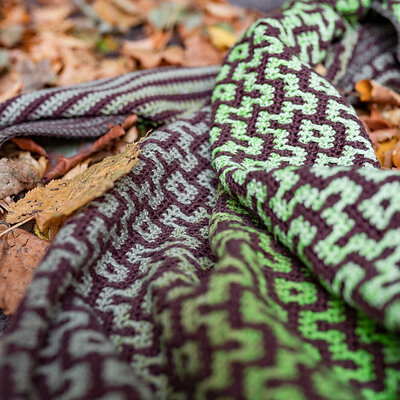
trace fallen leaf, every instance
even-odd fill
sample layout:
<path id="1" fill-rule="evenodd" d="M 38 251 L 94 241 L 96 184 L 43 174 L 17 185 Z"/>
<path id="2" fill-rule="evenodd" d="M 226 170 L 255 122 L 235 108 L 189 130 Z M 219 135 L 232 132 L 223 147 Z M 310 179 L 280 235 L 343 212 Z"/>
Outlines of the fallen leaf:
<path id="1" fill-rule="evenodd" d="M 40 239 L 24 230 L 16 228 L 0 239 L 0 307 L 4 314 L 14 314 L 24 296 L 25 292 L 31 281 L 34 271 L 42 259 L 47 249 L 50 245 L 50 242 Z M 5 225 L 0 226 L 0 233 L 5 230 Z"/>
<path id="2" fill-rule="evenodd" d="M 68 180 L 72 179 L 76 177 L 82 173 L 86 170 L 87 170 L 91 161 L 91 158 L 87 158 L 87 159 L 83 161 L 67 172 L 62 178 L 64 180 Z"/>
<path id="3" fill-rule="evenodd" d="M 363 123 L 366 128 L 370 131 L 385 129 L 391 128 L 393 127 L 389 122 L 385 120 L 381 117 L 363 116 L 359 116 L 360 119 Z"/>
<path id="4" fill-rule="evenodd" d="M 148 19 L 151 25 L 157 30 L 161 30 L 170 29 L 183 17 L 186 6 L 176 2 L 168 1 L 162 1 L 158 7 L 153 7 L 148 15 Z"/>
<path id="5" fill-rule="evenodd" d="M 2 102 L 6 100 L 15 96 L 21 92 L 22 86 L 22 82 L 18 80 L 16 80 L 10 79 L 9 74 L 3 76 L 0 80 L 0 102 Z"/>
<path id="6" fill-rule="evenodd" d="M 375 81 L 366 79 L 367 80 L 362 80 L 356 83 L 355 88 L 360 94 L 361 101 L 367 102 L 371 102 L 387 104 L 395 105 L 400 106 L 400 95 L 394 91 L 382 85 Z"/>
<path id="7" fill-rule="evenodd" d="M 19 137 L 10 139 L 10 140 L 17 145 L 20 149 L 28 151 L 39 154 L 40 155 L 45 157 L 49 157 L 48 156 L 45 149 L 34 141 L 33 139 Z"/>
<path id="8" fill-rule="evenodd" d="M 10 196 L 9 196 L 1 200 L 0 201 L 0 214 L 1 214 L 8 211 L 8 210 L 12 203 L 13 205 L 13 201 Z"/>
<path id="9" fill-rule="evenodd" d="M 3 199 L 11 195 L 19 194 L 22 190 L 33 188 L 40 180 L 39 164 L 27 152 L 27 155 L 18 159 L 0 158 L 0 199 Z"/>
<path id="10" fill-rule="evenodd" d="M 142 68 L 148 69 L 158 67 L 164 65 L 182 65 L 184 58 L 184 51 L 180 46 L 176 45 L 166 46 L 169 36 L 163 32 L 159 31 L 145 39 L 134 41 L 124 41 L 121 52 L 125 56 L 132 58 L 138 62 Z"/>
<path id="11" fill-rule="evenodd" d="M 22 78 L 23 88 L 23 92 L 26 92 L 35 90 L 40 89 L 48 85 L 54 85 L 56 80 L 56 76 L 52 70 L 50 61 L 48 59 L 44 59 L 35 65 L 32 61 L 28 60 L 24 60 L 18 65 L 18 69 L 20 73 Z"/>
<path id="12" fill-rule="evenodd" d="M 386 129 L 381 129 L 373 131 L 368 133 L 369 137 L 373 144 L 376 144 L 391 139 L 396 136 L 396 137 L 400 139 L 400 131 L 396 128 L 388 128 Z"/>
<path id="13" fill-rule="evenodd" d="M 30 217 L 34 217 L 41 232 L 53 225 L 61 226 L 67 217 L 90 201 L 100 196 L 109 189 L 113 187 L 115 181 L 132 170 L 138 161 L 138 157 L 140 150 L 138 143 L 133 143 L 126 148 L 123 152 L 106 158 L 100 162 L 92 166 L 76 177 L 68 181 L 62 180 L 53 180 L 44 187 L 37 187 L 26 194 L 24 198 L 20 200 L 10 207 L 8 213 L 6 221 L 12 225 Z"/>
<path id="14" fill-rule="evenodd" d="M 400 143 L 398 143 L 393 147 L 392 158 L 393 163 L 398 169 L 400 166 Z"/>
<path id="15" fill-rule="evenodd" d="M 92 6 L 95 11 L 102 20 L 108 23 L 114 27 L 117 27 L 120 31 L 124 32 L 128 31 L 132 27 L 138 25 L 143 22 L 143 16 L 136 14 L 131 14 L 127 12 L 125 6 L 125 10 L 116 5 L 114 1 L 104 0 L 95 0 Z"/>
<path id="16" fill-rule="evenodd" d="M 387 169 L 391 169 L 393 165 L 392 154 L 393 156 L 393 146 L 391 149 L 387 150 L 383 153 L 383 163 L 382 167 Z"/>
<path id="17" fill-rule="evenodd" d="M 205 10 L 210 14 L 215 17 L 219 19 L 232 20 L 239 17 L 243 14 L 243 9 L 239 7 L 234 6 L 230 4 L 226 3 L 225 4 L 216 2 L 207 2 L 205 6 Z"/>
<path id="18" fill-rule="evenodd" d="M 395 126 L 400 127 L 400 108 L 396 107 L 392 107 L 388 106 L 390 107 L 386 107 L 381 110 L 381 114 L 382 118 L 383 118 L 391 124 Z"/>
<path id="19" fill-rule="evenodd" d="M 138 118 L 137 114 L 132 114 L 127 117 L 126 118 L 122 124 L 122 128 L 125 130 L 129 129 L 130 128 L 135 124 L 137 123 L 138 119 Z"/>
<path id="20" fill-rule="evenodd" d="M 396 137 L 395 137 L 390 140 L 385 142 L 384 142 L 381 144 L 380 145 L 376 151 L 376 155 L 381 166 L 384 166 L 384 153 L 387 151 L 392 149 L 394 145 L 398 142 L 398 138 Z"/>
<path id="21" fill-rule="evenodd" d="M 185 51 L 184 52 L 184 60 L 183 65 L 188 67 L 201 66 L 205 66 L 221 64 L 223 59 L 224 55 L 219 52 L 199 31 L 195 31 L 195 32 L 184 40 Z"/>
<path id="22" fill-rule="evenodd" d="M 222 51 L 226 51 L 227 50 L 234 45 L 237 39 L 235 35 L 233 33 L 226 30 L 220 27 L 216 26 L 211 26 L 207 29 L 212 43 L 218 50 Z"/>
<path id="23" fill-rule="evenodd" d="M 59 156 L 56 165 L 49 171 L 45 175 L 45 180 L 50 180 L 54 179 L 63 175 L 91 155 L 102 149 L 107 146 L 110 142 L 119 137 L 125 134 L 125 130 L 119 125 L 115 125 L 117 126 L 112 126 L 108 132 L 93 143 L 89 150 L 82 152 L 70 157 Z"/>

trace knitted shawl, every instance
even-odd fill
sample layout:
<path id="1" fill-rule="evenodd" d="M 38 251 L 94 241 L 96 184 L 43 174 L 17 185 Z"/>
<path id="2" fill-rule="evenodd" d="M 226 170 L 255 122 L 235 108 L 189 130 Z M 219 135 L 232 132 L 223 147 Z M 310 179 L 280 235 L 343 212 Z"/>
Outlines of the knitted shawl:
<path id="1" fill-rule="evenodd" d="M 133 112 L 162 124 L 142 142 L 139 164 L 107 193 L 75 214 L 64 224 L 36 272 L 25 297 L 2 340 L 0 363 L 0 398 L 5 399 L 295 399 L 386 400 L 400 397 L 400 176 L 397 171 L 381 170 L 363 125 L 341 92 L 351 90 L 358 79 L 369 78 L 400 88 L 400 68 L 396 46 L 400 16 L 398 1 L 297 1 L 287 5 L 285 9 L 255 23 L 232 48 L 221 67 L 190 69 L 168 68 L 136 72 L 115 78 L 24 94 L 0 104 L 0 142 L 17 135 L 50 135 L 58 137 L 96 137 L 106 132 L 108 123 L 117 123 Z M 322 62 L 327 68 L 326 79 L 317 74 L 313 67 Z"/>

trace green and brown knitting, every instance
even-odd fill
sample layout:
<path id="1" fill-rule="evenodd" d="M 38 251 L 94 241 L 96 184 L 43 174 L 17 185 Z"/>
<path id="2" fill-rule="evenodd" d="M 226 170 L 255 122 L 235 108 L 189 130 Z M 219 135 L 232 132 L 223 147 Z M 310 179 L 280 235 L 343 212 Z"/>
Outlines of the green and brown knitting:
<path id="1" fill-rule="evenodd" d="M 100 135 L 108 122 L 117 122 L 132 111 L 165 125 L 144 140 L 138 165 L 110 191 L 69 220 L 60 231 L 37 272 L 3 342 L 0 360 L 0 398 L 264 399 L 345 399 L 394 400 L 400 397 L 400 174 L 381 170 L 362 125 L 352 108 L 333 85 L 348 90 L 357 79 L 372 78 L 395 86 L 400 84 L 400 69 L 396 56 L 397 2 L 340 1 L 293 1 L 284 11 L 256 22 L 231 50 L 221 68 L 197 69 L 161 69 L 68 88 L 47 90 L 20 96 L 0 105 L 0 140 L 19 134 L 47 134 L 69 137 L 74 133 L 90 136 Z M 322 61 L 329 68 L 325 80 L 312 68 Z M 391 18 L 393 26 L 371 13 L 371 9 Z"/>

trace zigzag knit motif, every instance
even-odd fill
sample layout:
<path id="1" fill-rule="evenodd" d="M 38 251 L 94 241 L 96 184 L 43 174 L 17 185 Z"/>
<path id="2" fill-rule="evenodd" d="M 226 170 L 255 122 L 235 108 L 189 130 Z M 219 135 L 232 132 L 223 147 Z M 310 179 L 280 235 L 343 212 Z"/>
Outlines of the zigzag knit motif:
<path id="1" fill-rule="evenodd" d="M 161 69 L 78 86 L 37 92 L 12 99 L 0 106 L 1 140 L 21 132 L 70 137 L 86 135 L 73 127 L 86 126 L 94 136 L 104 121 L 118 121 L 132 111 L 165 124 L 143 141 L 139 164 L 110 191 L 67 220 L 38 269 L 24 299 L 2 343 L 0 359 L 0 397 L 8 399 L 32 398 L 95 399 L 269 399 L 276 400 L 343 399 L 394 400 L 400 397 L 399 277 L 399 178 L 396 172 L 381 171 L 363 126 L 340 92 L 311 68 L 322 61 L 328 66 L 328 77 L 345 88 L 364 76 L 386 82 L 400 76 L 394 50 L 378 40 L 387 31 L 390 43 L 395 43 L 394 28 L 379 29 L 380 22 L 358 23 L 368 14 L 369 1 L 294 1 L 282 12 L 256 22 L 231 50 L 219 72 L 211 100 L 210 96 L 217 69 Z M 365 55 L 369 68 L 353 56 L 373 43 L 370 53 Z"/>
<path id="2" fill-rule="evenodd" d="M 114 78 L 104 79 L 64 88 L 55 88 L 22 94 L 0 104 L 0 145 L 9 138 L 18 135 L 41 135 L 65 137 L 96 137 L 107 132 L 108 123 L 116 124 L 122 122 L 130 113 L 136 113 L 143 117 L 151 118 L 161 124 L 168 122 L 178 117 L 192 112 L 208 102 L 214 85 L 217 67 L 204 67 L 202 68 L 181 68 L 178 75 L 175 68 L 165 68 L 127 74 Z"/>

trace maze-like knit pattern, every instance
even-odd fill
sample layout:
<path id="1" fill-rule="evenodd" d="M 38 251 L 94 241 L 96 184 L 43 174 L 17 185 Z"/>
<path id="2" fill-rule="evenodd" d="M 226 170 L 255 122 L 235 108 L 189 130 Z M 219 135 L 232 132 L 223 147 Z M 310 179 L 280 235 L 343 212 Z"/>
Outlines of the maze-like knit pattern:
<path id="1" fill-rule="evenodd" d="M 379 170 L 372 147 L 354 111 L 331 84 L 313 71 L 312 66 L 322 61 L 327 63 L 329 78 L 349 86 L 358 76 L 345 76 L 345 69 L 386 81 L 398 73 L 392 51 L 384 43 L 383 62 L 377 49 L 366 56 L 372 68 L 352 62 L 350 53 L 379 43 L 377 36 L 370 39 L 357 21 L 366 14 L 370 2 L 360 1 L 293 2 L 286 11 L 255 23 L 228 55 L 219 72 L 211 110 L 209 97 L 216 69 L 162 69 L 69 88 L 41 91 L 21 96 L 0 105 L 1 140 L 17 134 L 48 134 L 67 137 L 85 136 L 83 126 L 94 136 L 104 121 L 118 121 L 133 112 L 166 124 L 144 139 L 138 165 L 112 189 L 66 222 L 37 271 L 28 292 L 2 343 L 0 361 L 0 397 L 7 399 L 35 398 L 92 399 L 259 399 L 284 400 L 343 399 L 394 400 L 400 398 L 399 275 L 399 178 L 395 172 Z M 133 85 L 124 92 L 117 82 Z"/>
<path id="2" fill-rule="evenodd" d="M 378 166 L 372 147 L 360 122 L 352 109 L 329 83 L 318 75 L 309 65 L 323 61 L 325 42 L 333 40 L 346 24 L 331 6 L 297 3 L 280 16 L 263 20 L 255 24 L 232 50 L 217 79 L 218 83 L 214 92 L 214 125 L 211 133 L 213 162 L 223 187 L 257 214 L 272 233 L 318 275 L 328 289 L 382 322 L 390 329 L 400 329 L 400 254 L 396 248 L 399 238 L 398 224 L 400 215 L 396 200 L 400 181 L 398 174 L 367 168 Z M 305 34 L 291 35 L 298 27 L 299 20 L 308 25 Z M 332 166 L 355 166 L 364 168 L 359 170 L 338 168 Z M 330 22 L 324 31 L 320 27 L 325 19 Z M 302 40 L 303 36 L 314 37 L 312 41 Z M 288 168 L 288 166 L 306 166 L 302 168 Z M 252 63 L 258 58 L 257 69 Z M 286 44 L 291 36 L 296 39 Z"/>

